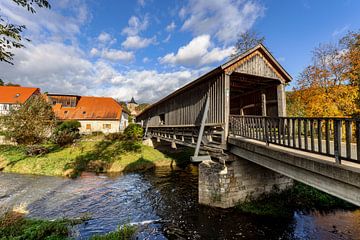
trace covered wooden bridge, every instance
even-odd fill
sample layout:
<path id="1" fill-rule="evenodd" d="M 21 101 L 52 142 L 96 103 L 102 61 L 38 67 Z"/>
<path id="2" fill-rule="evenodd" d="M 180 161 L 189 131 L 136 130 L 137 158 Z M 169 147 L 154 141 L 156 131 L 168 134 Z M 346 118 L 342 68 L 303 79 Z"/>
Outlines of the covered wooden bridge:
<path id="1" fill-rule="evenodd" d="M 202 161 L 199 170 L 199 201 L 205 204 L 222 207 L 234 206 L 238 201 L 267 192 L 274 185 L 286 187 L 290 182 L 278 176 L 286 176 L 312 186 L 360 206 L 360 119 L 334 118 L 303 118 L 286 116 L 286 100 L 284 86 L 291 81 L 291 77 L 263 45 L 259 45 L 223 64 L 179 89 L 145 109 L 137 118 L 137 122 L 141 123 L 146 130 L 146 136 L 170 142 L 174 145 L 180 144 L 196 148 L 192 161 Z M 216 158 L 220 161 L 211 161 Z"/>
<path id="2" fill-rule="evenodd" d="M 169 138 L 173 141 L 177 141 L 181 144 L 194 144 L 200 136 L 204 147 L 209 147 L 226 149 L 231 115 L 285 116 L 286 112 L 284 85 L 291 80 L 290 76 L 263 45 L 258 46 L 235 58 L 218 67 L 153 104 L 146 109 L 137 117 L 137 121 L 142 123 L 147 129 L 147 134 L 156 135 L 164 139 Z M 205 115 L 204 133 L 200 134 L 202 120 Z"/>

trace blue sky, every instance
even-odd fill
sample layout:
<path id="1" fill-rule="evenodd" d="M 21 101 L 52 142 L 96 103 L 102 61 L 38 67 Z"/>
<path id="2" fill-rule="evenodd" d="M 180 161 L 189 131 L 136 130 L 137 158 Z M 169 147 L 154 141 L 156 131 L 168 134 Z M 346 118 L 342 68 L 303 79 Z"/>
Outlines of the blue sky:
<path id="1" fill-rule="evenodd" d="M 319 0 L 315 1 L 305 0 L 183 0 L 135 0 L 131 1 L 107 0 L 100 1 L 90 0 L 66 0 L 50 1 L 52 10 L 38 9 L 37 14 L 32 15 L 8 0 L 0 0 L 0 13 L 6 20 L 27 26 L 26 36 L 31 39 L 26 48 L 16 51 L 14 66 L 0 62 L 0 77 L 6 81 L 16 82 L 24 86 L 38 86 L 45 92 L 103 96 L 109 96 L 127 101 L 133 96 L 141 102 L 153 102 L 166 95 L 214 67 L 227 60 L 233 49 L 238 34 L 249 29 L 255 30 L 266 37 L 265 44 L 284 67 L 294 78 L 292 85 L 296 84 L 296 78 L 303 68 L 311 62 L 311 51 L 321 43 L 335 42 L 348 31 L 360 29 L 360 0 Z"/>

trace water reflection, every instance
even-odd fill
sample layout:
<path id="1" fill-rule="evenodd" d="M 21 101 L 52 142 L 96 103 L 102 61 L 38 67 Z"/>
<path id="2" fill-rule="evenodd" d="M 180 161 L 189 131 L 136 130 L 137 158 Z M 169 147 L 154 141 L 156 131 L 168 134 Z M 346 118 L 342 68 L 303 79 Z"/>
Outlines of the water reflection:
<path id="1" fill-rule="evenodd" d="M 161 168 L 142 174 L 129 174 L 117 176 L 98 176 L 87 174 L 76 180 L 70 180 L 62 178 L 7 174 L 0 173 L 0 207 L 7 208 L 22 204 L 29 213 L 30 217 L 52 218 L 67 217 L 78 217 L 85 214 L 91 215 L 92 219 L 74 228 L 74 234 L 80 239 L 85 239 L 94 234 L 105 233 L 116 229 L 118 225 L 128 223 L 139 224 L 140 228 L 137 235 L 139 239 L 357 239 L 360 234 L 360 211 L 346 212 L 339 211 L 325 215 L 315 212 L 310 214 L 294 213 L 293 219 L 279 219 L 259 217 L 248 214 L 241 213 L 235 209 L 224 210 L 202 206 L 197 203 L 197 167 L 190 167 L 186 170 L 178 169 Z"/>

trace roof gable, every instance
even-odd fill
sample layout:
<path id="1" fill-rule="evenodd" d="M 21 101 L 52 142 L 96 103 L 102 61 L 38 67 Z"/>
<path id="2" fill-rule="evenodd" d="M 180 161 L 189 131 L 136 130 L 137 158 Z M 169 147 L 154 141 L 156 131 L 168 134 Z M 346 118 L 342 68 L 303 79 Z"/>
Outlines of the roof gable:
<path id="1" fill-rule="evenodd" d="M 291 76 L 290 76 L 265 47 L 261 43 L 259 45 L 232 59 L 226 63 L 221 66 L 225 72 L 225 73 L 230 74 L 233 72 L 236 72 L 265 77 L 276 79 L 278 79 L 283 82 L 288 82 L 292 80 Z"/>
<path id="2" fill-rule="evenodd" d="M 35 94 L 39 94 L 40 92 L 39 88 L 20 87 L 14 86 L 0 86 L 0 103 L 7 104 L 21 104 L 26 102 L 31 96 Z"/>

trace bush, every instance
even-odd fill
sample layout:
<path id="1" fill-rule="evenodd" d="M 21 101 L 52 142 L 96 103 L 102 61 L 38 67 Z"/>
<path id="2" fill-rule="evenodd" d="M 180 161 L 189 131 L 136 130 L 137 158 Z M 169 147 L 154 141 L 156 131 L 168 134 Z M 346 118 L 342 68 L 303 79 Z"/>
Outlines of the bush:
<path id="1" fill-rule="evenodd" d="M 136 124 L 131 124 L 125 129 L 124 133 L 125 137 L 130 140 L 140 140 L 142 138 L 143 134 L 143 129 L 140 125 Z"/>
<path id="2" fill-rule="evenodd" d="M 110 133 L 104 137 L 106 138 L 104 139 L 111 141 L 121 141 L 125 139 L 125 137 L 123 133 L 118 132 L 116 133 Z"/>
<path id="3" fill-rule="evenodd" d="M 36 156 L 45 154 L 49 152 L 48 148 L 45 147 L 40 145 L 29 145 L 31 146 L 27 146 L 25 150 L 26 154 L 26 155 L 31 156 Z"/>
<path id="4" fill-rule="evenodd" d="M 79 127 L 81 127 L 81 125 L 78 121 L 74 120 L 68 120 L 70 121 L 65 121 L 58 125 L 53 134 L 52 141 L 60 146 L 65 146 L 65 145 L 73 143 L 75 139 L 81 138 L 80 137 L 79 131 Z"/>

